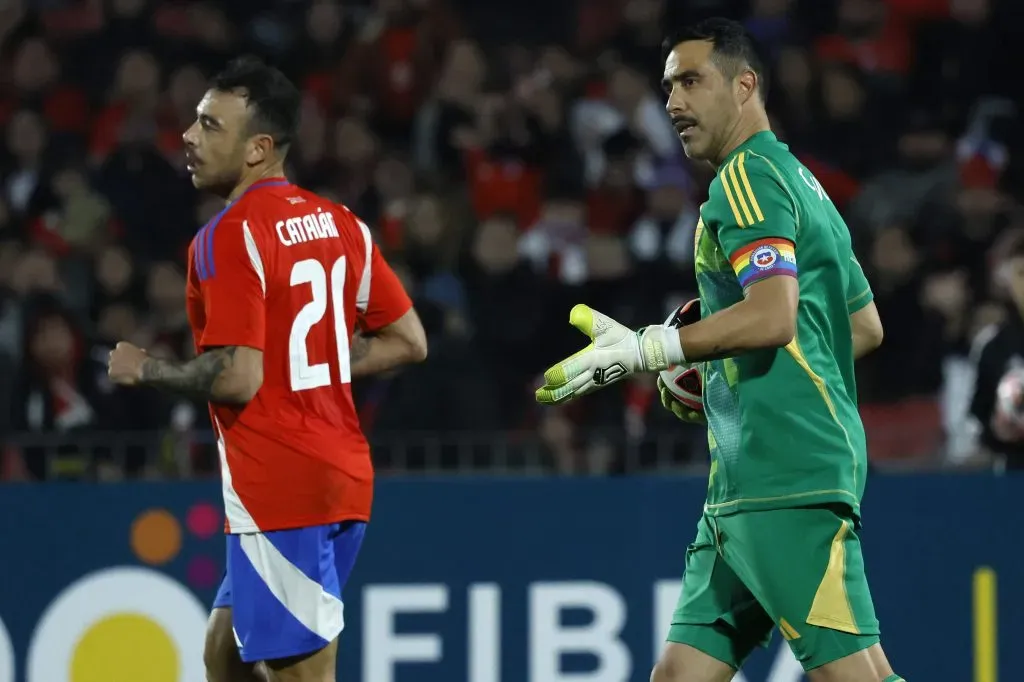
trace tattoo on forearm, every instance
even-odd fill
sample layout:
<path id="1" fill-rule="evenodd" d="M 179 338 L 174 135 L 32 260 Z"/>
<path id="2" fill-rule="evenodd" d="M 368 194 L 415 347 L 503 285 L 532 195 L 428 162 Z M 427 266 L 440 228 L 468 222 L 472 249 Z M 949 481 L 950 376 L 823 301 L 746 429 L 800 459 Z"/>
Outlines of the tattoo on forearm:
<path id="1" fill-rule="evenodd" d="M 201 354 L 192 360 L 185 362 L 168 361 L 148 357 L 142 364 L 142 383 L 148 385 L 209 400 L 214 385 L 221 373 L 233 366 L 237 347 L 231 346 L 212 349 Z"/>
<path id="2" fill-rule="evenodd" d="M 355 334 L 352 338 L 349 351 L 350 355 L 350 362 L 354 364 L 360 361 L 367 356 L 370 347 L 371 337 L 367 337 L 360 334 Z"/>

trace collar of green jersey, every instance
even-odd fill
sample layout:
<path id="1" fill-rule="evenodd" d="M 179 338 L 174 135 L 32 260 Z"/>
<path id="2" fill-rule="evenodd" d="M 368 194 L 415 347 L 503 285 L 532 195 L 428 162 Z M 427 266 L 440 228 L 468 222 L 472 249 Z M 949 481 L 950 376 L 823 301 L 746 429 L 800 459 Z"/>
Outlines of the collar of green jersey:
<path id="1" fill-rule="evenodd" d="M 748 138 L 727 155 L 719 165 L 717 170 L 720 170 L 737 155 L 741 152 L 750 148 L 752 145 L 762 143 L 778 143 L 778 139 L 772 130 L 767 130 L 756 133 Z"/>

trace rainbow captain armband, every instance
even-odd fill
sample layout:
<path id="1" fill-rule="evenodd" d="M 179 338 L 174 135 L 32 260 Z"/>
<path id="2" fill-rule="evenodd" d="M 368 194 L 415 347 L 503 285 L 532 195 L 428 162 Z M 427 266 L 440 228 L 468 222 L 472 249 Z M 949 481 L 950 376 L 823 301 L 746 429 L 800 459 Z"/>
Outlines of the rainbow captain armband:
<path id="1" fill-rule="evenodd" d="M 738 278 L 740 285 L 744 288 L 767 277 L 781 275 L 796 277 L 797 273 L 794 244 L 787 240 L 778 237 L 759 240 L 740 248 L 731 255 L 729 260 Z"/>

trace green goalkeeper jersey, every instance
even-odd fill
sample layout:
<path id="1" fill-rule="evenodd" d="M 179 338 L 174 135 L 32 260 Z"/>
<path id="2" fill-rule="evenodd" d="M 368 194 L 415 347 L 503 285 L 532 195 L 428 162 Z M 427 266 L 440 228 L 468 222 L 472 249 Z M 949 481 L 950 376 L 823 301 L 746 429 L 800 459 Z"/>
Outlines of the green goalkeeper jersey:
<path id="1" fill-rule="evenodd" d="M 695 264 L 703 318 L 743 300 L 745 288 L 771 275 L 797 277 L 800 289 L 796 336 L 785 348 L 763 350 L 703 363 L 703 385 L 711 463 L 706 511 L 713 516 L 748 510 L 780 508 L 841 502 L 858 515 L 866 474 L 866 438 L 857 405 L 850 315 L 873 301 L 872 292 L 852 250 L 848 228 L 818 181 L 770 131 L 752 136 L 725 159 L 710 187 L 708 201 L 702 205 L 695 237 Z"/>

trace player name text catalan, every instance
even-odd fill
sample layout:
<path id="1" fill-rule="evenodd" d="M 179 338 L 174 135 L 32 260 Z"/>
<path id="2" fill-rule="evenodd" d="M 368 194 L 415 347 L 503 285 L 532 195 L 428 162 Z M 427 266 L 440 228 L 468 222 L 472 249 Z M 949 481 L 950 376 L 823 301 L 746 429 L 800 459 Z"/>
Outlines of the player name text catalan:
<path id="1" fill-rule="evenodd" d="M 286 246 L 322 239 L 340 237 L 333 215 L 318 208 L 317 213 L 311 213 L 277 222 L 275 228 L 280 241 Z"/>

